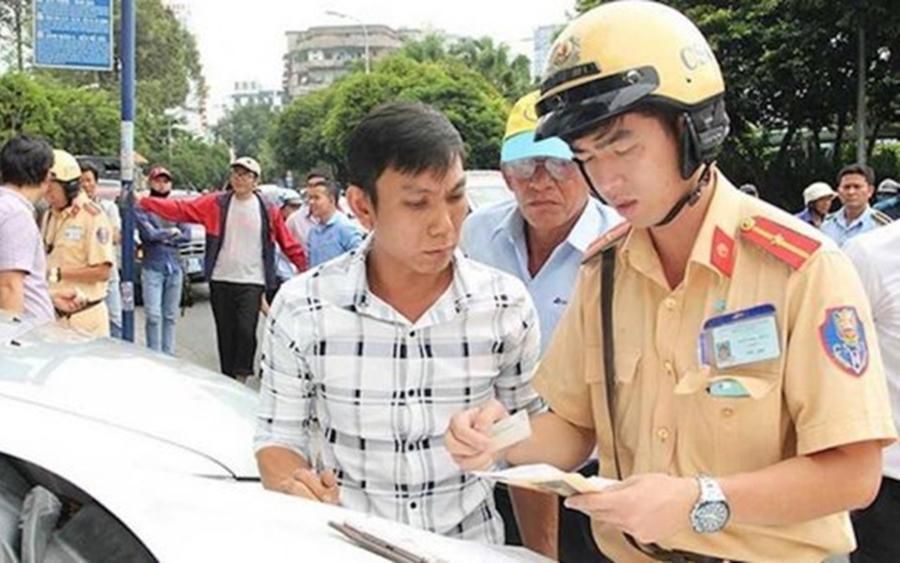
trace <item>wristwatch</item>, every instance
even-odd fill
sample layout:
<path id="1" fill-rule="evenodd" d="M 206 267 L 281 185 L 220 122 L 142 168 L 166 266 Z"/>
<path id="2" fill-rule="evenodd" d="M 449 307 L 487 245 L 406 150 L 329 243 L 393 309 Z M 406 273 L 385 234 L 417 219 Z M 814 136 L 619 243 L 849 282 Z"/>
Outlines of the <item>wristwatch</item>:
<path id="1" fill-rule="evenodd" d="M 723 529 L 729 520 L 730 514 L 730 509 L 723 491 L 716 480 L 707 476 L 698 476 L 697 481 L 700 488 L 700 496 L 690 512 L 690 520 L 694 531 L 703 534 L 715 533 Z"/>

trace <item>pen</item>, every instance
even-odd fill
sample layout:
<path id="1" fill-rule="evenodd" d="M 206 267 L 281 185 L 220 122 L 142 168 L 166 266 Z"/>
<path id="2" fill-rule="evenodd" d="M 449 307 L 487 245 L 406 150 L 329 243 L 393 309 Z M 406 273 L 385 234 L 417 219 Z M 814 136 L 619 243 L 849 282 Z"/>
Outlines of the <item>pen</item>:
<path id="1" fill-rule="evenodd" d="M 396 563 L 436 563 L 431 559 L 409 551 L 369 533 L 365 532 L 346 523 L 340 523 L 333 521 L 329 521 L 328 525 L 337 530 L 361 546 Z"/>

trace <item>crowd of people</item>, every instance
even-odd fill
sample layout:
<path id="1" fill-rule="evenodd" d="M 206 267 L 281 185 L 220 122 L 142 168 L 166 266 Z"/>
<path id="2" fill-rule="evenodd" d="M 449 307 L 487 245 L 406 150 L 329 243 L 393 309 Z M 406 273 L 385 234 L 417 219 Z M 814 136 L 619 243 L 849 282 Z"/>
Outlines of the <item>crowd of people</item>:
<path id="1" fill-rule="evenodd" d="M 820 180 L 803 191 L 805 209 L 795 217 L 761 200 L 756 186 L 735 187 L 715 164 L 729 130 L 721 71 L 704 36 L 686 16 L 660 3 L 628 0 L 603 4 L 573 20 L 554 41 L 541 89 L 518 100 L 508 117 L 499 166 L 514 200 L 470 212 L 465 195 L 465 145 L 446 115 L 422 103 L 392 102 L 372 110 L 352 132 L 347 151 L 346 216 L 335 179 L 317 170 L 307 176 L 304 192 L 265 197 L 258 188 L 261 166 L 249 156 L 232 161 L 227 189 L 189 200 L 171 198 L 172 173 L 160 166 L 149 171 L 150 194 L 139 198 L 137 223 L 145 249 L 143 280 L 148 346 L 174 354 L 174 323 L 183 275 L 176 248 L 189 236 L 186 223 L 201 223 L 208 233 L 205 259 L 222 373 L 235 378 L 261 377 L 255 450 L 264 488 L 313 500 L 340 505 L 457 538 L 490 543 L 518 542 L 560 561 L 821 561 L 845 553 L 855 562 L 900 561 L 900 448 L 896 444 L 900 409 L 900 222 L 891 222 L 900 202 L 897 182 L 885 179 L 876 190 L 872 169 L 856 163 L 839 172 L 836 191 Z M 111 333 L 116 299 L 108 292 L 121 228 L 116 212 L 91 199 L 97 174 L 39 139 L 19 135 L 0 151 L 0 307 L 38 322 L 55 318 L 102 336 Z M 473 470 L 541 463 L 617 481 L 602 491 L 562 499 L 521 489 L 495 490 Z M 491 442 L 493 425 L 522 410 L 530 417 L 531 436 L 497 451 Z M 260 367 L 253 366 L 260 310 L 265 313 Z M 51 208 L 37 227 L 33 205 L 44 197 Z"/>

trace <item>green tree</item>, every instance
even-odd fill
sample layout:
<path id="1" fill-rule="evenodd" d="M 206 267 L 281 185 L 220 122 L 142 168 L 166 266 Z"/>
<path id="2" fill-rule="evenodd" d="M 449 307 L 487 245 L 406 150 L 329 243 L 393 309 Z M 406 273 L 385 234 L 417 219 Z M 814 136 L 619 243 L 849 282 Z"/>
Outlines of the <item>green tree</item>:
<path id="1" fill-rule="evenodd" d="M 282 113 L 271 139 L 275 154 L 280 164 L 301 174 L 314 166 L 325 164 L 344 178 L 346 174 L 346 156 L 349 139 L 356 125 L 374 108 L 386 102 L 398 100 L 416 100 L 431 105 L 444 112 L 460 132 L 467 147 L 469 168 L 495 168 L 499 160 L 499 151 L 509 104 L 483 76 L 454 59 L 424 62 L 416 61 L 402 52 L 380 60 L 370 74 L 357 73 L 347 77 L 325 91 L 299 98 Z"/>
<path id="2" fill-rule="evenodd" d="M 199 53 L 194 36 L 180 24 L 170 9 L 163 5 L 161 0 L 136 0 L 136 16 L 137 24 L 135 41 L 136 47 L 135 60 L 137 76 L 136 91 L 138 107 L 142 107 L 154 112 L 182 105 L 187 98 L 192 84 L 201 91 L 205 89 L 202 74 Z M 119 70 L 117 66 L 113 72 L 82 71 L 42 69 L 37 71 L 40 75 L 51 76 L 59 82 L 75 86 L 98 85 L 103 89 L 116 94 L 120 91 Z M 114 60 L 118 62 L 121 32 L 120 19 L 120 2 L 116 2 L 114 28 Z"/>
<path id="3" fill-rule="evenodd" d="M 5 140 L 20 132 L 38 133 L 51 130 L 56 126 L 53 120 L 52 109 L 46 90 L 38 85 L 31 77 L 21 73 L 10 73 L 0 77 L 0 139 Z"/>
<path id="4" fill-rule="evenodd" d="M 519 55 L 511 59 L 509 46 L 503 43 L 496 45 L 491 37 L 483 37 L 478 39 L 465 38 L 450 49 L 450 54 L 468 67 L 480 73 L 499 90 L 506 99 L 513 102 L 534 88 L 530 75 L 530 69 L 531 65 L 529 59 L 523 55 Z"/>
<path id="5" fill-rule="evenodd" d="M 326 165 L 334 159 L 326 151 L 323 134 L 325 118 L 331 108 L 334 97 L 334 88 L 329 88 L 310 93 L 298 98 L 279 114 L 270 133 L 268 145 L 272 147 L 275 161 L 283 168 L 292 170 L 297 174 L 302 174 L 314 168 Z"/>
<path id="6" fill-rule="evenodd" d="M 30 30 L 32 23 L 32 0 L 0 0 L 0 61 L 20 72 L 24 71 L 27 58 L 30 48 Z"/>
<path id="7" fill-rule="evenodd" d="M 751 181 L 762 187 L 764 197 L 786 208 L 800 207 L 800 191 L 813 180 L 832 179 L 839 166 L 855 158 L 852 148 L 854 133 L 858 68 L 858 29 L 862 26 L 866 36 L 867 91 L 869 96 L 868 151 L 872 155 L 877 137 L 887 131 L 900 135 L 900 74 L 900 16 L 894 0 L 747 0 L 726 3 L 709 0 L 673 0 L 666 2 L 687 14 L 706 35 L 718 58 L 727 86 L 726 99 L 733 130 L 720 162 L 736 182 Z M 603 2 L 596 0 L 577 0 L 576 11 L 583 12 Z M 879 169 L 880 174 L 897 173 Z"/>
<path id="8" fill-rule="evenodd" d="M 419 40 L 406 42 L 402 50 L 403 54 L 418 62 L 430 62 L 455 60 L 480 74 L 489 82 L 509 101 L 513 103 L 536 86 L 530 78 L 530 63 L 527 57 L 519 55 L 512 59 L 509 46 L 503 43 L 496 45 L 491 37 L 484 37 L 477 39 L 465 38 L 449 47 L 445 35 L 430 34 Z"/>
<path id="9" fill-rule="evenodd" d="M 119 136 L 119 112 L 116 101 L 105 91 L 67 87 L 46 79 L 38 80 L 24 74 L 14 73 L 0 77 L 0 137 L 7 138 L 18 132 L 27 132 L 44 136 L 55 146 L 76 154 L 116 154 Z"/>
<path id="10" fill-rule="evenodd" d="M 180 188 L 201 191 L 221 187 L 227 179 L 230 153 L 228 147 L 225 143 L 219 142 L 210 143 L 193 137 L 179 130 L 175 130 L 171 145 L 163 150 L 158 149 L 146 154 L 152 163 L 161 163 L 174 174 L 174 185 Z"/>
<path id="11" fill-rule="evenodd" d="M 271 107 L 264 105 L 246 105 L 231 109 L 219 122 L 214 128 L 214 134 L 234 150 L 235 154 L 252 156 L 258 160 L 263 168 L 263 177 L 268 178 L 278 175 L 271 149 L 268 145 L 268 140 L 275 125 L 278 113 Z"/>

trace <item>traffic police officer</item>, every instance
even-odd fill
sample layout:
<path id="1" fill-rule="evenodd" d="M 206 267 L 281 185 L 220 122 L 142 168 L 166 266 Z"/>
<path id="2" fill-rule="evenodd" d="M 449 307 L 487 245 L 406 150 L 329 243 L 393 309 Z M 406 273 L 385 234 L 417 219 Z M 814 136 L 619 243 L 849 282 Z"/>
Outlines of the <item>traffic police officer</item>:
<path id="1" fill-rule="evenodd" d="M 57 311 L 58 315 L 72 326 L 99 336 L 109 336 L 108 312 L 105 303 L 108 282 L 114 259 L 111 224 L 103 210 L 89 199 L 79 186 L 81 170 L 75 158 L 65 151 L 54 150 L 54 164 L 51 170 L 52 181 L 46 197 L 50 206 L 42 224 L 42 234 L 47 252 L 48 279 L 51 293 L 75 292 L 81 302 L 80 308 L 74 313 Z"/>
<path id="2" fill-rule="evenodd" d="M 590 514 L 598 546 L 615 561 L 821 561 L 832 554 L 852 552 L 854 541 L 847 511 L 870 503 L 879 488 L 881 448 L 895 439 L 882 365 L 867 302 L 852 266 L 835 245 L 809 226 L 734 188 L 713 164 L 728 131 L 722 76 L 714 55 L 699 30 L 679 12 L 655 2 L 626 0 L 602 5 L 574 20 L 553 44 L 542 89 L 538 136 L 559 136 L 569 142 L 587 180 L 629 223 L 603 236 L 587 254 L 572 301 L 534 378 L 551 411 L 532 418 L 532 437 L 500 453 L 490 451 L 490 424 L 507 415 L 496 402 L 458 414 L 452 421 L 446 447 L 464 468 L 485 467 L 500 457 L 513 465 L 544 462 L 568 469 L 577 466 L 598 445 L 602 476 L 623 481 L 599 493 L 570 497 L 566 504 Z"/>

